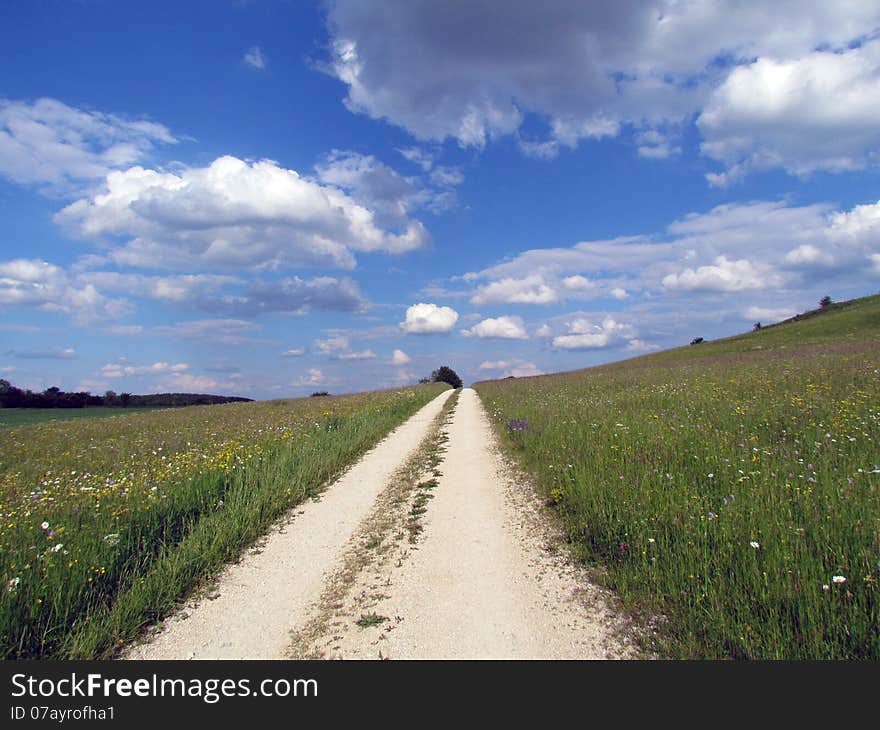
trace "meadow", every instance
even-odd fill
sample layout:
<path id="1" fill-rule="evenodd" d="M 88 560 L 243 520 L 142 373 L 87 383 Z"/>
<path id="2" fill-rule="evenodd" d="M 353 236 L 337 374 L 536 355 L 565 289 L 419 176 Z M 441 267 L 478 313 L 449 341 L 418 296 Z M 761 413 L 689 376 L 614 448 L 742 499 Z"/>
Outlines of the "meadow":
<path id="1" fill-rule="evenodd" d="M 619 597 L 623 605 L 653 627 L 644 638 L 647 650 L 672 658 L 880 659 L 880 297 L 869 297 L 793 322 L 732 338 L 685 347 L 596 368 L 549 376 L 481 382 L 475 385 L 510 452 L 531 473 L 561 517 L 574 550 Z"/>
<path id="2" fill-rule="evenodd" d="M 0 429 L 57 421 L 77 420 L 87 418 L 103 418 L 130 415 L 134 413 L 148 412 L 160 409 L 153 407 L 137 407 L 122 409 L 115 407 L 100 407 L 76 408 L 0 408 Z"/>
<path id="3" fill-rule="evenodd" d="M 100 419 L 48 423 L 5 429 L 0 446 L 0 646 L 3 658 L 105 658 L 138 635 L 144 626 L 162 618 L 174 605 L 257 539 L 288 508 L 315 494 L 354 460 L 448 386 L 439 384 L 346 396 L 190 407 Z"/>

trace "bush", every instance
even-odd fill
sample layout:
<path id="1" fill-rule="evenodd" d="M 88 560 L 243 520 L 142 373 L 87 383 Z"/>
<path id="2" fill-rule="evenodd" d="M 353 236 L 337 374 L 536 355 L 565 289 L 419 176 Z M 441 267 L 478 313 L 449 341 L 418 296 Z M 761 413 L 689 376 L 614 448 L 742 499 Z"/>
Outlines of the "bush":
<path id="1" fill-rule="evenodd" d="M 832 300 L 830 296 L 826 295 L 820 300 L 819 304 L 822 309 L 826 308 L 832 304 Z"/>
<path id="2" fill-rule="evenodd" d="M 318 392 L 313 392 L 310 397 L 317 397 L 330 396 L 329 392 L 325 391 L 316 391 Z"/>
<path id="3" fill-rule="evenodd" d="M 704 338 L 702 337 L 695 337 L 690 343 L 690 345 L 695 345 L 700 344 L 704 342 Z"/>
<path id="4" fill-rule="evenodd" d="M 456 372 L 447 366 L 445 365 L 432 372 L 431 378 L 431 382 L 443 382 L 447 383 L 456 389 L 461 388 L 463 383 L 461 379 Z"/>

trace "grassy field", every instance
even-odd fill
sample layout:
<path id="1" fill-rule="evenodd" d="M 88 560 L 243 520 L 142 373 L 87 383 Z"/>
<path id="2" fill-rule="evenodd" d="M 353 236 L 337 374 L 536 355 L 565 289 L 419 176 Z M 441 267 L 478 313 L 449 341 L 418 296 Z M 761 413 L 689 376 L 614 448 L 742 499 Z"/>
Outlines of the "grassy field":
<path id="1" fill-rule="evenodd" d="M 573 545 L 581 558 L 604 567 L 601 573 L 627 607 L 654 619 L 657 628 L 650 647 L 664 656 L 694 658 L 880 658 L 880 297 L 870 297 L 794 322 L 727 339 L 680 348 L 606 366 L 557 375 L 479 383 L 475 386 L 512 452 L 533 473 L 562 517 Z"/>
<path id="2" fill-rule="evenodd" d="M 148 412 L 161 409 L 153 407 L 129 408 L 101 407 L 77 408 L 0 408 L 0 429 L 57 421 L 64 421 L 88 418 L 101 418 L 130 415 L 135 413 Z"/>
<path id="3" fill-rule="evenodd" d="M 286 509 L 308 497 L 447 386 L 441 384 L 347 396 L 191 407 L 118 417 L 27 426 L 5 430 L 0 445 L 0 575 L 0 649 L 4 658 L 106 658 L 144 626 L 164 615 L 177 601 L 257 539 Z"/>

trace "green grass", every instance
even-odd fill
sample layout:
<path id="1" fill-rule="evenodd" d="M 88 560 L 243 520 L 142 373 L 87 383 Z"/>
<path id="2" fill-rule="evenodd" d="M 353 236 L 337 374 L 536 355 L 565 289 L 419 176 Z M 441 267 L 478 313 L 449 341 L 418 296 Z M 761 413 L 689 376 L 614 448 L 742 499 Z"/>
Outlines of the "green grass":
<path id="1" fill-rule="evenodd" d="M 510 448 L 546 489 L 548 500 L 557 507 L 578 556 L 603 567 L 602 574 L 627 607 L 657 620 L 652 649 L 672 658 L 880 658 L 880 357 L 880 297 L 869 297 L 793 322 L 745 335 L 672 350 L 606 366 L 550 376 L 479 383 L 475 385 Z M 525 419 L 525 431 L 506 427 L 512 419 Z"/>
<path id="2" fill-rule="evenodd" d="M 194 407 L 110 419 L 36 425 L 7 430 L 0 446 L 0 649 L 4 658 L 104 658 L 138 635 L 143 626 L 162 618 L 175 604 L 261 536 L 286 509 L 319 492 L 324 484 L 447 386 L 434 385 L 350 396 Z"/>
<path id="3" fill-rule="evenodd" d="M 85 408 L 0 408 L 0 428 L 8 428 L 57 421 L 64 421 L 88 418 L 103 418 L 115 416 L 124 416 L 140 412 L 148 412 L 161 409 L 154 407 L 145 407 L 121 408 L 100 406 Z"/>

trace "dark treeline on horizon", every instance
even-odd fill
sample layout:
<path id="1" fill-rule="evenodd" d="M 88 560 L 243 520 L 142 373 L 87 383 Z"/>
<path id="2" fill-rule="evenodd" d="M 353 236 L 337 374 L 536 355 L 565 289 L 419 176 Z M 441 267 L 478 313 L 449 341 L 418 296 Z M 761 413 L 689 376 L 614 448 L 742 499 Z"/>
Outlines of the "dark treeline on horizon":
<path id="1" fill-rule="evenodd" d="M 185 393 L 165 393 L 141 395 L 126 393 L 119 394 L 109 390 L 102 396 L 92 394 L 88 392 L 65 392 L 56 387 L 49 388 L 42 392 L 19 389 L 6 380 L 0 379 L 0 408 L 80 408 L 101 406 L 118 407 L 169 407 L 197 405 L 219 404 L 233 402 L 248 402 L 253 399 L 240 397 Z"/>

